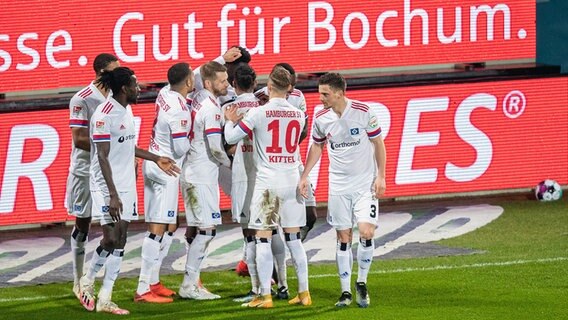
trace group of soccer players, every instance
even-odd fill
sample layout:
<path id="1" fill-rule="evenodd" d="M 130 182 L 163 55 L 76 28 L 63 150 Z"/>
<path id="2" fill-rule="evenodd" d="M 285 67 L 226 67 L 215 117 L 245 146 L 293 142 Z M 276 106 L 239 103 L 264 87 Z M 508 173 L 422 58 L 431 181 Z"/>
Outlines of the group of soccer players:
<path id="1" fill-rule="evenodd" d="M 366 285 L 367 275 L 373 258 L 374 242 L 373 238 L 378 218 L 378 199 L 385 191 L 385 149 L 378 120 L 368 105 L 345 97 L 346 80 L 338 73 L 327 73 L 319 79 L 320 99 L 325 108 L 313 118 L 313 140 L 304 169 L 299 151 L 299 144 L 307 135 L 306 103 L 303 94 L 295 88 L 296 76 L 293 67 L 285 63 L 275 65 L 264 88 L 257 91 L 256 73 L 249 64 L 251 57 L 245 48 L 232 47 L 222 56 L 193 70 L 187 63 L 176 63 L 167 70 L 168 85 L 161 89 L 156 99 L 154 123 L 148 150 L 138 149 L 131 105 L 136 103 L 139 91 L 138 81 L 132 69 L 120 66 L 118 59 L 110 54 L 99 54 L 93 62 L 96 80 L 73 96 L 69 105 L 73 144 L 66 196 L 68 212 L 77 218 L 70 240 L 73 255 L 74 293 L 87 310 L 117 314 L 130 313 L 112 302 L 112 290 L 121 265 L 129 222 L 138 218 L 136 184 L 137 158 L 144 159 L 143 165 L 145 218 L 148 228 L 142 244 L 140 276 L 134 302 L 171 303 L 176 292 L 160 284 L 159 273 L 162 262 L 167 255 L 179 222 L 177 213 L 179 189 L 183 196 L 186 220 L 186 260 L 184 277 L 177 294 L 182 298 L 200 300 L 220 299 L 201 284 L 200 270 L 221 219 L 219 186 L 231 197 L 233 221 L 241 224 L 244 240 L 244 260 L 251 278 L 251 290 L 246 296 L 235 300 L 254 308 L 273 308 L 272 298 L 288 299 L 288 285 L 286 279 L 286 247 L 293 261 L 298 281 L 298 293 L 288 304 L 312 305 L 308 281 L 308 261 L 302 242 L 316 221 L 315 202 L 308 175 L 321 156 L 326 141 L 330 162 L 328 221 L 337 231 L 337 263 L 342 292 L 336 306 L 343 307 L 351 304 L 352 228 L 357 223 L 360 236 L 357 257 L 359 269 L 356 285 L 357 305 L 367 307 L 370 301 Z M 84 273 L 85 246 L 92 218 L 99 220 L 103 231 L 103 237 Z M 96 275 L 104 265 L 105 271 L 102 286 L 95 298 L 94 285 Z M 277 292 L 271 290 L 274 269 L 278 285 Z"/>

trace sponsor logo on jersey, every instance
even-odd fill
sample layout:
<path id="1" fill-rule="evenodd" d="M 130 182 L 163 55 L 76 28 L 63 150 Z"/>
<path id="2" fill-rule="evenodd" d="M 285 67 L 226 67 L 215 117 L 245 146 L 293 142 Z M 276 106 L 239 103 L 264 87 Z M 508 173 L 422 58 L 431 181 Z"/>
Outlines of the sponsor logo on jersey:
<path id="1" fill-rule="evenodd" d="M 104 128 L 105 124 L 105 122 L 103 121 L 96 121 L 95 125 L 97 129 L 98 128 Z"/>
<path id="2" fill-rule="evenodd" d="M 169 210 L 167 214 L 169 218 L 170 217 L 174 217 L 175 213 L 173 210 Z"/>
<path id="3" fill-rule="evenodd" d="M 121 123 L 120 130 L 125 130 L 126 128 L 123 123 L 122 125 Z"/>
<path id="4" fill-rule="evenodd" d="M 131 140 L 135 138 L 135 135 L 126 135 L 128 136 L 123 136 L 119 137 L 118 141 L 119 143 L 123 143 L 124 141 Z"/>
<path id="5" fill-rule="evenodd" d="M 359 138 L 357 141 L 343 142 L 335 143 L 330 141 L 329 145 L 332 150 L 340 149 L 343 148 L 347 148 L 357 146 L 360 144 L 361 140 Z"/>
<path id="6" fill-rule="evenodd" d="M 220 121 L 221 117 L 220 114 L 215 114 L 215 121 Z"/>
<path id="7" fill-rule="evenodd" d="M 351 128 L 350 130 L 350 134 L 353 135 L 358 135 L 359 133 L 359 128 Z"/>
<path id="8" fill-rule="evenodd" d="M 221 217 L 221 213 L 219 212 L 213 212 L 212 214 L 212 218 L 215 219 L 220 219 Z"/>

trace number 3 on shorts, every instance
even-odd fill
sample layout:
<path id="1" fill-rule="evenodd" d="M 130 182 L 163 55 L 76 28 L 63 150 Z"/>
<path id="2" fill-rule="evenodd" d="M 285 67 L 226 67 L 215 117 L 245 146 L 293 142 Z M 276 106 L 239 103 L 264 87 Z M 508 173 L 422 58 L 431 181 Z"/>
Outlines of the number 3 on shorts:
<path id="1" fill-rule="evenodd" d="M 371 204 L 370 209 L 371 212 L 370 215 L 371 218 L 376 218 L 377 214 L 377 206 L 375 204 Z"/>

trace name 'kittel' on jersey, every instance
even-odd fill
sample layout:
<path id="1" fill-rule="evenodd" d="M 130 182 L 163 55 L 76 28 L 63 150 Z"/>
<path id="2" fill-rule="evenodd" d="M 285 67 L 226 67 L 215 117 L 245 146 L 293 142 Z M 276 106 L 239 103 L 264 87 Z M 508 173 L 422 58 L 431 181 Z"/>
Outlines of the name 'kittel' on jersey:
<path id="1" fill-rule="evenodd" d="M 150 152 L 173 159 L 176 163 L 181 164 L 185 156 L 185 152 L 177 155 L 174 144 L 182 139 L 189 139 L 189 133 L 191 126 L 191 114 L 185 97 L 175 91 L 174 92 L 169 85 L 161 89 L 156 100 L 156 111 L 149 148 Z"/>
<path id="2" fill-rule="evenodd" d="M 118 192 L 135 190 L 135 170 L 134 161 L 135 157 L 136 137 L 134 118 L 130 104 L 125 108 L 110 96 L 104 103 L 98 106 L 91 119 L 90 125 L 91 151 L 90 185 L 91 191 L 100 190 L 108 194 L 108 187 L 102 174 L 97 154 L 97 142 L 110 142 L 110 148 L 108 158 L 112 172 L 112 178 Z"/>
<path id="3" fill-rule="evenodd" d="M 91 84 L 77 92 L 71 99 L 69 105 L 70 116 L 69 119 L 69 124 L 71 128 L 89 128 L 89 123 L 92 116 L 95 111 L 97 106 L 104 102 L 107 99 L 91 81 Z M 75 147 L 73 140 L 72 141 L 72 148 L 69 171 L 78 176 L 89 176 L 90 158 L 90 153 L 81 149 Z"/>
<path id="4" fill-rule="evenodd" d="M 330 159 L 329 170 L 330 175 L 329 182 L 329 193 L 339 195 L 353 192 L 362 186 L 371 188 L 376 171 L 376 164 L 371 139 L 381 135 L 381 130 L 376 115 L 367 105 L 355 100 L 348 99 L 347 105 L 340 118 L 331 108 L 322 110 L 316 113 L 313 125 L 312 136 L 315 143 L 323 143 L 327 141 L 327 151 Z"/>
<path id="5" fill-rule="evenodd" d="M 254 153 L 257 170 L 256 186 L 265 187 L 288 187 L 296 185 L 299 177 L 298 168 L 300 164 L 296 155 L 296 151 L 299 146 L 299 139 L 302 129 L 305 124 L 305 118 L 304 113 L 298 110 L 284 99 L 280 98 L 274 98 L 261 107 L 250 109 L 245 118 L 237 124 L 250 137 L 254 129 Z"/>
<path id="6" fill-rule="evenodd" d="M 192 127 L 190 135 L 191 139 L 191 146 L 188 154 L 184 162 L 184 167 L 182 179 L 187 182 L 202 184 L 217 184 L 220 164 L 213 156 L 207 144 L 206 137 L 213 135 L 222 135 L 222 120 L 221 108 L 216 98 L 207 90 L 203 89 L 198 92 L 194 97 L 192 101 Z"/>
<path id="7" fill-rule="evenodd" d="M 253 151 L 254 147 L 252 139 L 250 137 L 245 137 L 237 144 L 235 153 L 233 158 L 232 169 L 232 182 L 245 182 L 249 179 L 254 179 L 256 170 L 256 166 L 254 162 L 254 156 Z M 237 115 L 246 115 L 252 108 L 256 108 L 259 106 L 259 102 L 253 93 L 243 93 L 236 98 L 233 102 L 223 106 L 223 110 L 227 106 L 238 107 Z"/>

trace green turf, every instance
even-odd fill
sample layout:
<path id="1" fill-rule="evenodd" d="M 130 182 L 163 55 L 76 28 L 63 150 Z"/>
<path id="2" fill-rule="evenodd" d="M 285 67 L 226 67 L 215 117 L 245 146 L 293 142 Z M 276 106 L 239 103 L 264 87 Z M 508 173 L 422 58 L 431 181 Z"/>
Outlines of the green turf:
<path id="1" fill-rule="evenodd" d="M 131 301 L 136 287 L 136 279 L 118 279 L 114 296 L 119 305 L 132 311 L 129 319 L 294 319 L 301 318 L 322 319 L 568 319 L 568 216 L 568 201 L 559 202 L 543 203 L 532 201 L 516 201 L 496 203 L 505 209 L 502 216 L 487 226 L 460 237 L 436 242 L 440 245 L 480 250 L 484 253 L 470 255 L 413 259 L 375 260 L 368 283 L 372 300 L 369 309 L 359 309 L 354 304 L 347 308 L 338 309 L 333 306 L 339 294 L 339 285 L 334 264 L 310 265 L 310 287 L 314 303 L 311 307 L 288 306 L 285 301 L 276 301 L 274 310 L 251 310 L 240 307 L 230 299 L 242 293 L 247 289 L 246 279 L 238 278 L 231 272 L 204 272 L 202 278 L 212 291 L 222 295 L 224 299 L 208 302 L 180 301 L 167 305 L 154 305 L 136 304 Z M 70 292 L 70 283 L 0 289 L 0 319 L 93 319 L 114 318 L 118 316 L 85 312 Z M 164 276 L 162 282 L 173 288 L 178 288 L 182 275 Z M 293 269 L 289 268 L 291 291 L 295 291 Z"/>

